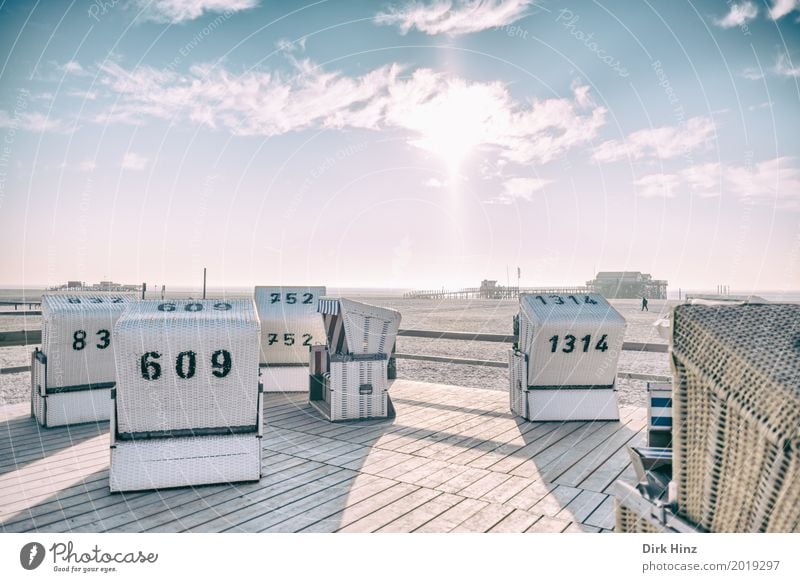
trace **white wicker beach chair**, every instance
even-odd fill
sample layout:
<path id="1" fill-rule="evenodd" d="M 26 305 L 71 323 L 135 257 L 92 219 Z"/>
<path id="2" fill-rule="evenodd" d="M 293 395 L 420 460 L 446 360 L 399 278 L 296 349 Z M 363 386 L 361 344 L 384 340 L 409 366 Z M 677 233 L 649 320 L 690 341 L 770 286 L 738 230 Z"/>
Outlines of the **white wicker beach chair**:
<path id="1" fill-rule="evenodd" d="M 44 294 L 42 298 L 42 348 L 33 353 L 31 399 L 32 414 L 42 426 L 51 427 L 106 420 L 110 417 L 110 391 L 116 380 L 114 357 L 117 342 L 113 332 L 114 325 L 127 306 L 137 300 L 134 294 L 76 292 L 70 293 Z"/>
<path id="2" fill-rule="evenodd" d="M 747 304 L 738 306 L 678 305 L 673 312 L 672 364 L 673 368 L 673 430 L 674 476 L 680 513 L 703 529 L 713 532 L 800 532 L 800 305 Z"/>
<path id="3" fill-rule="evenodd" d="M 512 351 L 510 358 L 511 367 L 509 385 L 512 411 L 530 420 L 553 421 L 586 420 L 615 420 L 619 419 L 615 382 L 618 358 L 621 351 L 626 323 L 623 317 L 599 294 L 558 295 L 522 294 L 520 298 L 519 331 L 519 351 Z"/>
<path id="4" fill-rule="evenodd" d="M 257 286 L 255 290 L 255 302 L 261 324 L 261 343 L 260 364 L 262 368 L 262 382 L 265 391 L 298 391 L 303 392 L 308 389 L 308 375 L 309 351 L 312 345 L 325 343 L 325 334 L 321 316 L 317 311 L 317 299 L 325 295 L 325 287 Z"/>
<path id="5" fill-rule="evenodd" d="M 329 348 L 313 347 L 311 354 L 309 400 L 326 418 L 332 421 L 373 418 L 382 418 L 394 416 L 394 410 L 389 397 L 388 360 L 394 346 L 401 317 L 399 312 L 346 299 L 321 298 L 317 307 L 323 315 Z"/>
<path id="6" fill-rule="evenodd" d="M 113 492 L 259 480 L 261 474 L 262 392 L 259 382 L 259 324 L 252 300 L 181 300 L 177 301 L 143 301 L 133 305 L 118 321 L 115 330 L 118 346 L 116 357 L 118 383 L 113 395 L 114 406 L 111 427 L 110 487 Z"/>

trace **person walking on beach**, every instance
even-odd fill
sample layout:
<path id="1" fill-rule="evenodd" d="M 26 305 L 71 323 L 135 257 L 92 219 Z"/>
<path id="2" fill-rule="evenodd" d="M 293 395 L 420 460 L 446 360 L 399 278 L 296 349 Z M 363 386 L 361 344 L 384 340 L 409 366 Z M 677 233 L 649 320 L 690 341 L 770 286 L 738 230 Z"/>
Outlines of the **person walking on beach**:
<path id="1" fill-rule="evenodd" d="M 647 298 L 643 296 L 642 299 L 642 311 L 648 311 L 649 313 L 648 302 Z"/>

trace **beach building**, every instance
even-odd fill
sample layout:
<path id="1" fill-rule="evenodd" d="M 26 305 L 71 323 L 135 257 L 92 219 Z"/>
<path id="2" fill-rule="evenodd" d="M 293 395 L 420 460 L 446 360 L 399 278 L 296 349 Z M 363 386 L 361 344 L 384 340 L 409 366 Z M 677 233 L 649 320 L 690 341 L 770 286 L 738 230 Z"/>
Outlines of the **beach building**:
<path id="1" fill-rule="evenodd" d="M 141 285 L 129 284 L 122 284 L 111 281 L 101 281 L 100 283 L 88 284 L 83 281 L 74 281 L 70 280 L 66 284 L 49 288 L 48 291 L 57 291 L 66 290 L 70 291 L 117 292 L 138 292 L 142 289 Z"/>
<path id="2" fill-rule="evenodd" d="M 653 299 L 666 299 L 668 281 L 653 279 L 650 274 L 636 271 L 613 271 L 611 272 L 598 272 L 594 279 L 586 282 L 587 287 L 593 292 L 601 294 L 607 298 L 629 298 L 627 299 L 646 297 Z"/>

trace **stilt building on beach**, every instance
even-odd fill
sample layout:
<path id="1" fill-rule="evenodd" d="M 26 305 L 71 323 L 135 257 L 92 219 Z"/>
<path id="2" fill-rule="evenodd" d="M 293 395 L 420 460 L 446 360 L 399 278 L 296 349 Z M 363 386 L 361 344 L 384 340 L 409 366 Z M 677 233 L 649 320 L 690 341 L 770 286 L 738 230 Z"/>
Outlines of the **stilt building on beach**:
<path id="1" fill-rule="evenodd" d="M 650 274 L 634 271 L 615 272 L 598 272 L 594 280 L 587 281 L 586 285 L 592 292 L 599 293 L 608 298 L 636 298 L 647 297 L 653 299 L 666 299 L 668 281 L 653 279 Z"/>

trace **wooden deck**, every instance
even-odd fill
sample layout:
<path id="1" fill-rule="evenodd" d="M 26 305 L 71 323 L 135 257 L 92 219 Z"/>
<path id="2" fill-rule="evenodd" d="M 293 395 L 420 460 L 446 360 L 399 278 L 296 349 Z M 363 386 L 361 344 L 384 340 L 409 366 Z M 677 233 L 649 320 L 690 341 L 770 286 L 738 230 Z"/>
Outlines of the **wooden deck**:
<path id="1" fill-rule="evenodd" d="M 633 481 L 625 445 L 644 442 L 645 409 L 623 407 L 621 422 L 526 423 L 509 413 L 507 393 L 399 380 L 390 389 L 398 416 L 391 420 L 331 424 L 321 419 L 306 402 L 306 394 L 267 394 L 265 406 L 265 432 L 263 442 L 263 477 L 259 483 L 209 486 L 113 495 L 108 491 L 108 423 L 41 430 L 30 416 L 28 404 L 0 407 L 0 528 L 6 532 L 181 532 L 302 532 L 601 532 L 614 528 L 614 501 L 607 491 L 617 478 Z"/>

